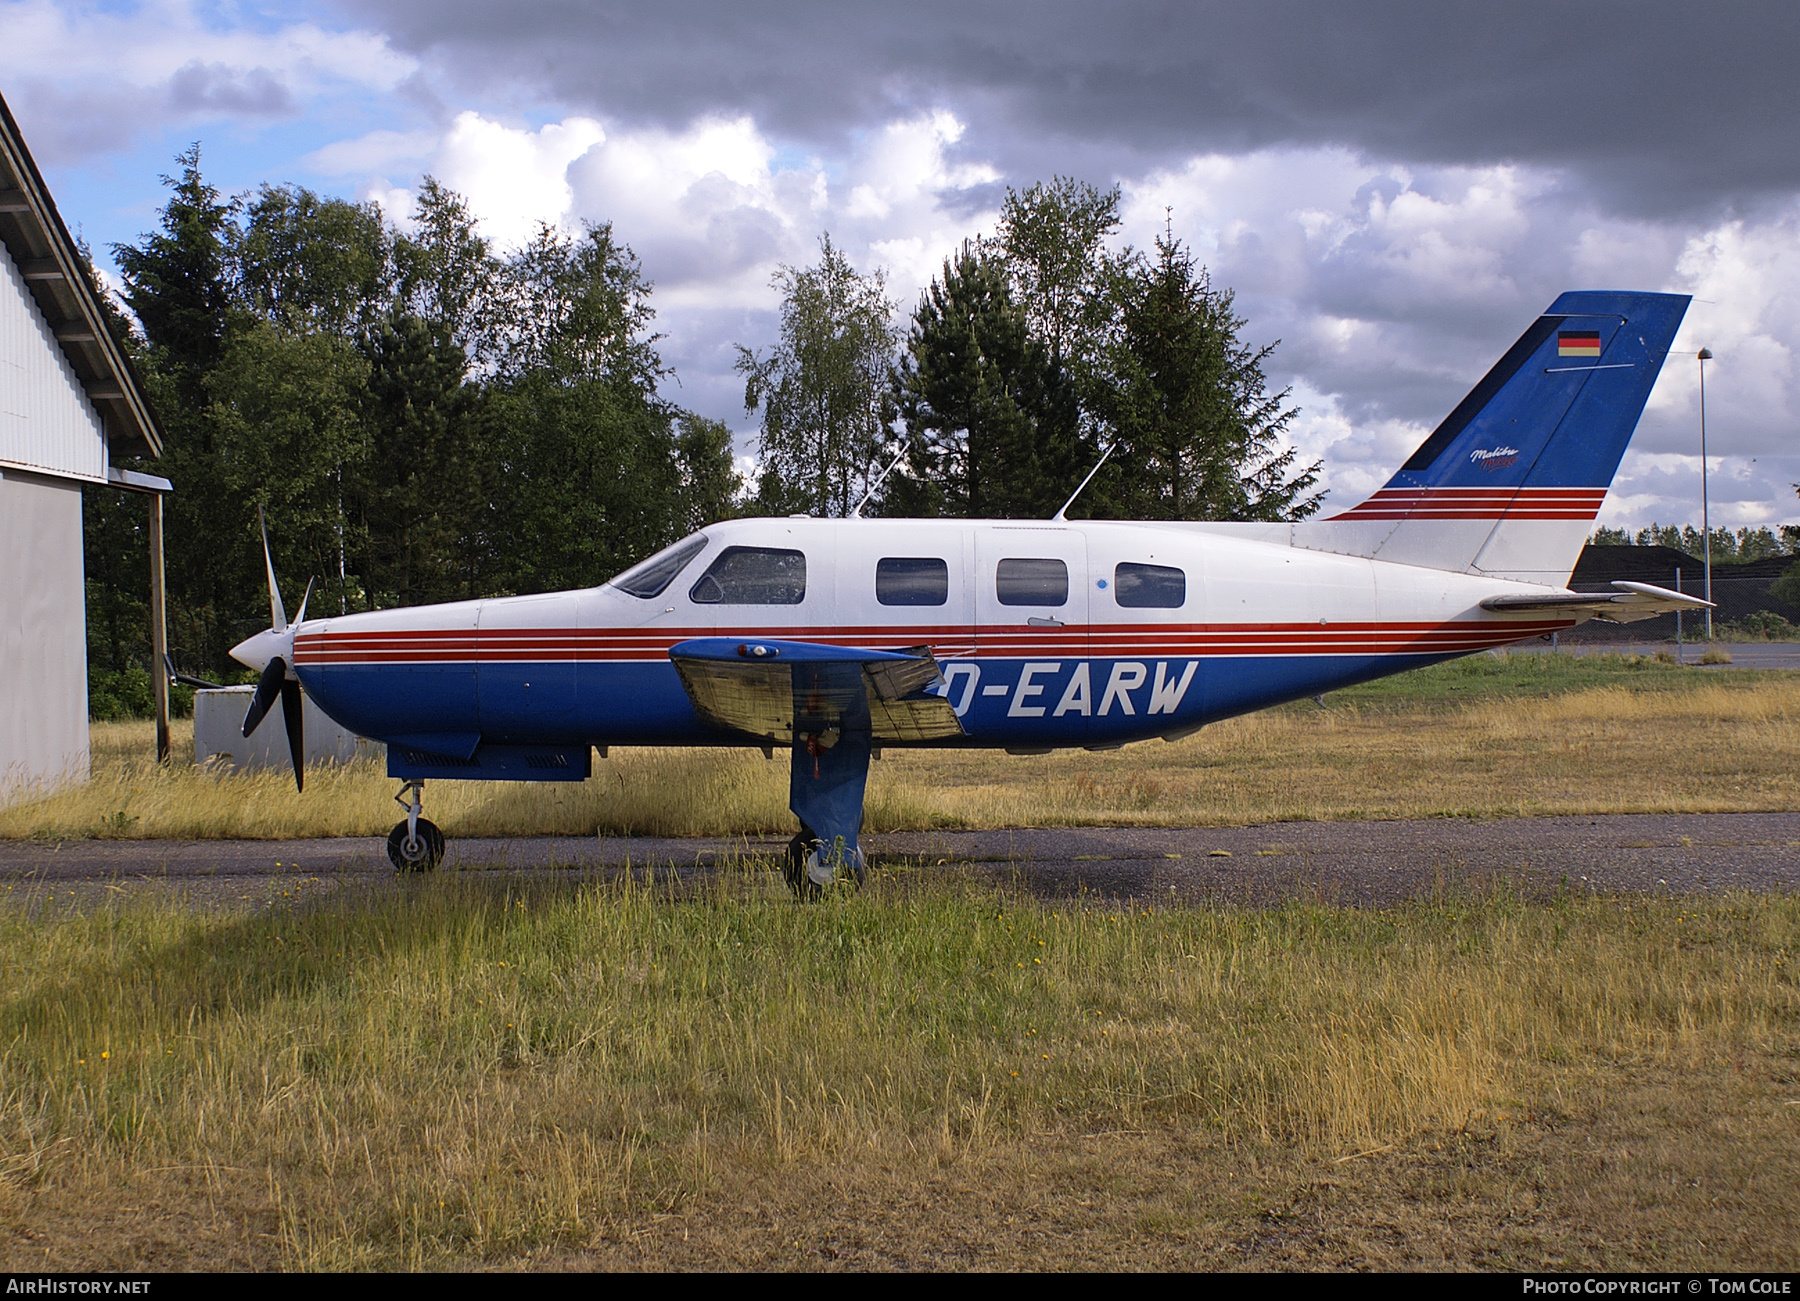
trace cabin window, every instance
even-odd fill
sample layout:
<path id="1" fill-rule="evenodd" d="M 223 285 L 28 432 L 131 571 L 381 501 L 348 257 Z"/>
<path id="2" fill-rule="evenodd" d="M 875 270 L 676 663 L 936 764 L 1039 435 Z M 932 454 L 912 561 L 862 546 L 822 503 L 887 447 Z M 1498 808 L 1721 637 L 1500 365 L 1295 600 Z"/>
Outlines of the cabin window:
<path id="1" fill-rule="evenodd" d="M 1139 563 L 1120 563 L 1115 570 L 1114 592 L 1118 606 L 1128 608 L 1180 608 L 1185 602 L 1185 572 L 1179 568 Z"/>
<path id="2" fill-rule="evenodd" d="M 947 561 L 937 558 L 904 558 L 880 558 L 876 571 L 876 597 L 880 604 L 891 606 L 941 606 L 947 604 L 949 581 Z"/>
<path id="3" fill-rule="evenodd" d="M 996 580 L 997 599 L 1001 605 L 1011 606 L 1059 607 L 1067 604 L 1069 585 L 1067 566 L 1063 560 L 1050 558 L 1009 558 L 998 561 Z"/>
<path id="4" fill-rule="evenodd" d="M 694 602 L 757 605 L 791 605 L 803 602 L 806 585 L 806 561 L 803 552 L 796 550 L 739 546 L 725 549 L 690 590 L 690 597 Z"/>
<path id="5" fill-rule="evenodd" d="M 639 565 L 610 580 L 611 585 L 643 600 L 659 597 L 679 574 L 708 544 L 705 536 L 695 536 L 670 546 Z"/>

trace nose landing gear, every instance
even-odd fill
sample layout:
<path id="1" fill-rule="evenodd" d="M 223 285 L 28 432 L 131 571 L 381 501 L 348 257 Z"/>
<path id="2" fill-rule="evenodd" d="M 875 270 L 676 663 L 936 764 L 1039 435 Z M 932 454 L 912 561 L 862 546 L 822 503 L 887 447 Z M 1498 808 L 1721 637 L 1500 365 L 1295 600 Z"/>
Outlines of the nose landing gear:
<path id="1" fill-rule="evenodd" d="M 407 811 L 407 817 L 392 828 L 387 843 L 388 856 L 398 871 L 404 873 L 434 871 L 440 864 L 445 854 L 446 838 L 436 825 L 420 816 L 423 780 L 413 779 L 406 781 L 394 798 Z"/>

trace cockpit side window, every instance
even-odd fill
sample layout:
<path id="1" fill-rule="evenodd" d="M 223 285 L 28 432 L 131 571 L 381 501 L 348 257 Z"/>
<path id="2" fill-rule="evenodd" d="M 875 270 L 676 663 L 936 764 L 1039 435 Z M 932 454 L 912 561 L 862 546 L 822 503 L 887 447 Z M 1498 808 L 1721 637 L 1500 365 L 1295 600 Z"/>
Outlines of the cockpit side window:
<path id="1" fill-rule="evenodd" d="M 1009 558 L 998 560 L 996 576 L 996 596 L 1001 605 L 1018 606 L 1060 607 L 1067 603 L 1069 590 L 1068 568 L 1064 560 L 1053 558 Z"/>
<path id="2" fill-rule="evenodd" d="M 725 549 L 690 590 L 690 599 L 697 603 L 764 605 L 798 605 L 804 600 L 806 588 L 806 557 L 798 550 L 739 546 Z"/>
<path id="3" fill-rule="evenodd" d="M 650 599 L 660 596 L 680 573 L 707 546 L 707 538 L 701 535 L 685 539 L 665 549 L 638 565 L 609 580 L 609 584 L 641 599 Z"/>
<path id="4" fill-rule="evenodd" d="M 1127 563 L 1116 565 L 1114 586 L 1115 598 L 1121 608 L 1180 608 L 1185 602 L 1185 572 L 1179 568 L 1141 563 Z"/>
<path id="5" fill-rule="evenodd" d="M 940 558 L 899 557 L 878 559 L 875 584 L 877 601 L 886 606 L 941 606 L 947 603 L 949 582 L 947 561 Z"/>

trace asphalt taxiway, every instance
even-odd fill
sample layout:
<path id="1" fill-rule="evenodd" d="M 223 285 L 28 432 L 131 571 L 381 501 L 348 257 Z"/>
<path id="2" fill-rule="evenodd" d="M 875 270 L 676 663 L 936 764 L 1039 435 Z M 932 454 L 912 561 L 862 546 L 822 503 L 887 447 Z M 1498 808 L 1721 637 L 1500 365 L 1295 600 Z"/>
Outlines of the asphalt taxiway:
<path id="1" fill-rule="evenodd" d="M 1070 828 L 885 834 L 863 838 L 873 862 L 889 871 L 986 873 L 1043 895 L 1262 905 L 1298 898 L 1375 907 L 1456 889 L 1508 887 L 1533 896 L 1565 889 L 1606 893 L 1704 893 L 1787 890 L 1800 886 L 1800 813 L 1713 813 L 1538 818 L 1286 823 L 1234 828 Z M 85 840 L 57 842 L 0 842 L 0 901 L 83 903 L 145 891 L 174 891 L 198 907 L 252 906 L 352 884 L 395 881 L 382 838 L 344 838 L 276 841 Z M 700 874 L 780 854 L 782 839 L 522 838 L 451 840 L 442 870 L 561 876 L 625 871 Z"/>

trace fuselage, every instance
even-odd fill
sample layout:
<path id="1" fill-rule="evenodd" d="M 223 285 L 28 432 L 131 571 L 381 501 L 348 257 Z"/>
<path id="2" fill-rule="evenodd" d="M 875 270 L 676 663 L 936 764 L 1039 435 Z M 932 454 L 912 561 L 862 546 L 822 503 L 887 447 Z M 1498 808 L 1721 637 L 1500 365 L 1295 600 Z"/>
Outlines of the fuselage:
<path id="1" fill-rule="evenodd" d="M 931 648 L 966 736 L 943 744 L 1030 749 L 1102 747 L 1187 732 L 1211 721 L 1573 626 L 1576 616 L 1505 616 L 1481 609 L 1484 597 L 1534 589 L 1527 584 L 1268 543 L 1215 526 L 1093 521 L 838 520 L 797 518 L 724 521 L 683 542 L 693 553 L 655 594 L 630 574 L 594 589 L 370 612 L 307 622 L 295 629 L 292 665 L 308 695 L 337 721 L 363 736 L 447 754 L 483 746 L 753 744 L 709 726 L 696 715 L 668 654 L 672 646 L 697 637 L 764 637 L 868 649 Z"/>

